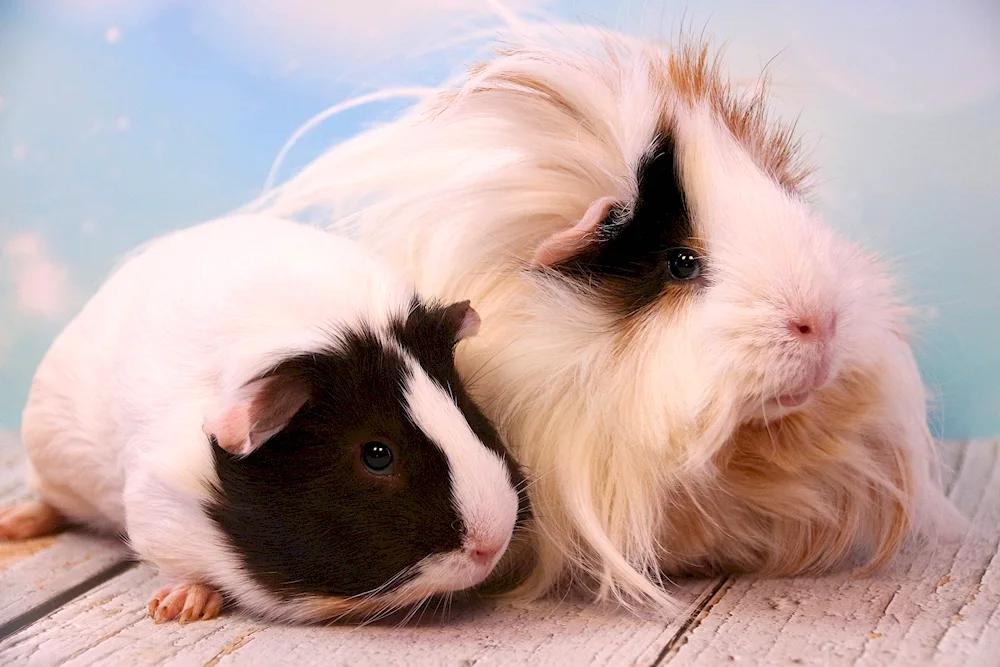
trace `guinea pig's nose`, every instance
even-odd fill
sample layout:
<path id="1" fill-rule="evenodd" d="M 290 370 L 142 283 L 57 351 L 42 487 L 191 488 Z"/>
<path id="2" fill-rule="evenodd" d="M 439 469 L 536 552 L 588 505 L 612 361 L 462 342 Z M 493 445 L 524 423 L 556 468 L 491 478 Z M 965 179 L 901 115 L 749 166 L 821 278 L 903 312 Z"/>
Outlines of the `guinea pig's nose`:
<path id="1" fill-rule="evenodd" d="M 830 341 L 836 333 L 837 319 L 836 314 L 831 313 L 822 316 L 812 315 L 806 315 L 791 318 L 787 324 L 789 330 L 795 338 L 808 343 L 825 343 Z"/>
<path id="2" fill-rule="evenodd" d="M 472 543 L 467 549 L 468 557 L 476 564 L 482 566 L 487 566 L 491 564 L 499 553 L 503 550 L 505 545 L 501 544 L 483 543 Z"/>

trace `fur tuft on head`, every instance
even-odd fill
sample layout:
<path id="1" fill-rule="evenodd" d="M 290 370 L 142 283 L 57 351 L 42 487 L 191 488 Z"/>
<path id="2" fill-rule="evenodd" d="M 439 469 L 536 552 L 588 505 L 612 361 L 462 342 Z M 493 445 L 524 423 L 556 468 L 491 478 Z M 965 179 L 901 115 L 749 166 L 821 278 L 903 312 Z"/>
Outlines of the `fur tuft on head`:
<path id="1" fill-rule="evenodd" d="M 850 563 L 877 567 L 946 503 L 938 484 L 922 386 L 891 281 L 875 259 L 838 236 L 807 206 L 803 165 L 790 127 L 769 119 L 762 89 L 739 95 L 725 80 L 707 45 L 691 43 L 673 49 L 595 30 L 589 44 L 559 44 L 536 36 L 472 69 L 460 84 L 432 96 L 396 122 L 368 131 L 332 149 L 258 203 L 273 213 L 348 212 L 333 228 L 355 235 L 404 271 L 421 292 L 446 300 L 470 297 L 483 318 L 482 332 L 458 347 L 459 371 L 534 482 L 529 490 L 535 515 L 532 547 L 515 566 L 528 572 L 519 592 L 531 598 L 565 583 L 591 579 L 597 596 L 670 605 L 663 575 L 751 571 L 779 575 L 820 571 Z"/>

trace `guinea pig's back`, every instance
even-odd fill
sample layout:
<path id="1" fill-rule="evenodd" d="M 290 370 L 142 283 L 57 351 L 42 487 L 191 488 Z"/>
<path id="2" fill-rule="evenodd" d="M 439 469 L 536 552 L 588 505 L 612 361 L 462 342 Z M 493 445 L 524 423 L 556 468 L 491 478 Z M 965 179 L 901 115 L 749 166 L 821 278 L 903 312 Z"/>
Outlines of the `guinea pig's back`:
<path id="1" fill-rule="evenodd" d="M 142 345 L 125 345 L 120 348 L 133 362 L 144 365 L 148 350 L 159 349 L 164 355 L 147 359 L 169 375 L 224 385 L 228 382 L 245 382 L 291 351 L 306 351 L 328 343 L 337 331 L 364 321 L 376 327 L 410 307 L 414 293 L 391 269 L 370 257 L 354 242 L 307 225 L 271 217 L 250 215 L 224 218 L 169 235 L 148 247 L 141 257 L 141 298 L 133 298 L 123 337 L 143 341 Z"/>

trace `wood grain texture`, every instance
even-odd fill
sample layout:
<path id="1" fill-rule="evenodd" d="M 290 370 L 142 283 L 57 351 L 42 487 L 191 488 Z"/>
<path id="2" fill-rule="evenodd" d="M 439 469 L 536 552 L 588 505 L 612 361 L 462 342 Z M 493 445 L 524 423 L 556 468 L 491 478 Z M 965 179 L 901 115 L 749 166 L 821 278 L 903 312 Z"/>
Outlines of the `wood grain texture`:
<path id="1" fill-rule="evenodd" d="M 0 503 L 7 503 L 16 501 L 27 497 L 28 493 L 24 483 L 25 467 L 24 453 L 16 433 L 11 431 L 0 430 Z"/>
<path id="2" fill-rule="evenodd" d="M 59 535 L 18 542 L 0 542 L 0 625 L 85 580 L 122 559 L 127 553 L 120 541 L 98 538 L 78 533 L 64 533 Z M 0 432 L 0 503 L 4 505 L 28 498 L 29 494 L 24 482 L 24 454 L 16 435 L 10 432 Z"/>
<path id="3" fill-rule="evenodd" d="M 361 627 L 269 626 L 228 611 L 218 619 L 181 625 L 170 623 L 155 625 L 144 608 L 150 593 L 166 581 L 143 565 L 92 591 L 49 617 L 0 644 L 0 664 L 37 665 L 191 665 L 340 665 L 471 666 L 536 664 L 541 665 L 652 665 L 688 614 L 681 614 L 675 619 L 640 619 L 627 613 L 590 604 L 567 601 L 521 606 L 493 603 L 455 611 L 444 620 L 427 620 L 401 628 L 394 624 Z M 690 609 L 697 606 L 699 595 L 711 585 L 710 580 L 684 584 L 680 593 Z"/>
<path id="4" fill-rule="evenodd" d="M 949 480 L 950 495 L 964 515 L 973 519 L 974 529 L 959 541 L 932 548 L 911 547 L 884 571 L 864 579 L 847 574 L 777 580 L 736 579 L 686 637 L 676 652 L 664 661 L 672 665 L 709 665 L 743 662 L 748 664 L 845 665 L 1000 665 L 1000 567 L 997 563 L 997 547 L 1000 540 L 1000 462 L 997 442 L 974 442 L 965 447 L 949 445 L 943 455 L 956 468 L 953 481 Z"/>
<path id="5" fill-rule="evenodd" d="M 685 583 L 681 590 L 688 611 L 673 619 L 641 619 L 616 609 L 566 601 L 523 607 L 492 603 L 475 608 L 457 609 L 444 621 L 428 620 L 414 626 L 320 627 L 269 626 L 229 610 L 216 621 L 154 625 L 145 611 L 149 594 L 166 580 L 141 565 L 86 593 L 0 644 L 0 664 L 37 665 L 275 665 L 489 665 L 711 665 L 737 663 L 756 665 L 1000 665 L 1000 487 L 1000 442 L 946 445 L 942 454 L 952 471 L 947 482 L 951 497 L 975 528 L 959 541 L 932 549 L 912 547 L 884 571 L 864 579 L 846 574 L 770 581 L 743 578 Z M 45 571 L 44 563 L 54 544 L 15 564 L 38 563 L 40 569 L 11 580 L 23 590 L 59 570 Z M 59 583 L 48 582 L 45 591 L 59 590 Z M 0 447 L 0 465 L 11 460 Z M 0 491 L 7 483 L 0 467 Z M 67 535 L 59 540 L 89 539 Z"/>

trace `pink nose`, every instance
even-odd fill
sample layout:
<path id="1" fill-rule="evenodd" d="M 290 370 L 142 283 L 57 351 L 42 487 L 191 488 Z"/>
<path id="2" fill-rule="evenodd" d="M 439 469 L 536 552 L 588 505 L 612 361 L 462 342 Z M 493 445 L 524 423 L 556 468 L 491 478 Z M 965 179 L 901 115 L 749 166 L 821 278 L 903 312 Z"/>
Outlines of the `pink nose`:
<path id="1" fill-rule="evenodd" d="M 827 342 L 832 339 L 836 332 L 836 315 L 830 315 L 823 318 L 812 316 L 793 318 L 788 321 L 788 329 L 795 337 L 805 342 L 814 342 L 818 343 Z"/>
<path id="2" fill-rule="evenodd" d="M 482 566 L 486 566 L 492 563 L 496 557 L 503 549 L 503 545 L 487 544 L 473 544 L 467 550 L 470 559 L 476 564 Z"/>

